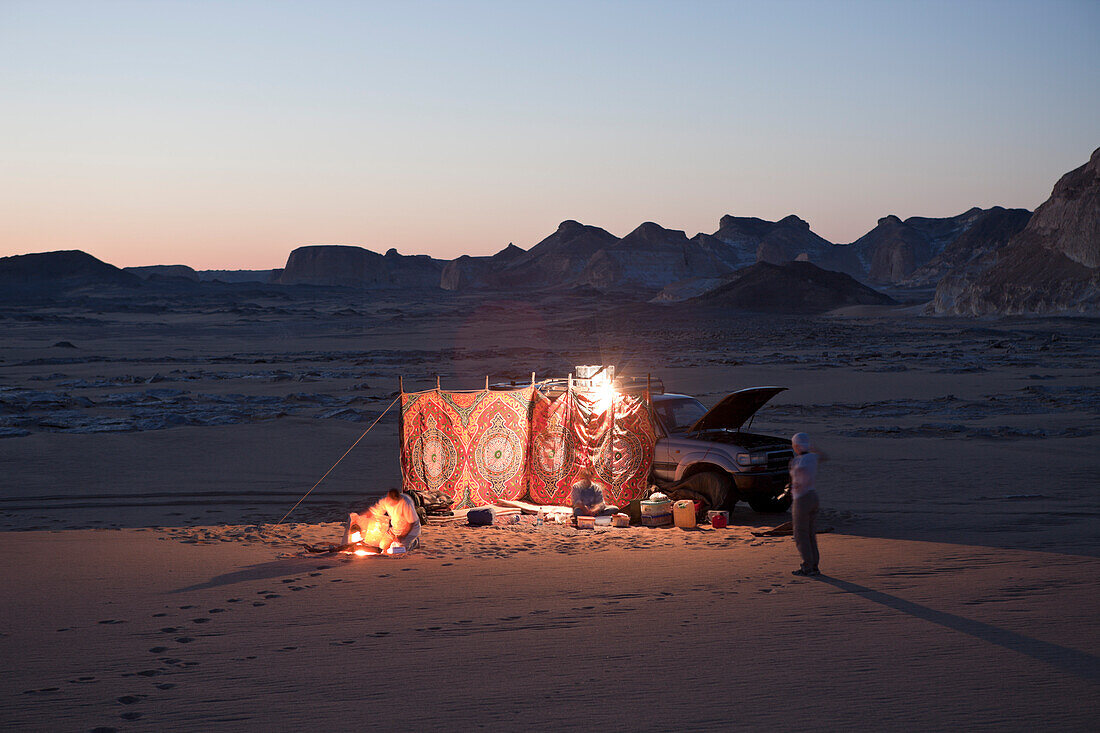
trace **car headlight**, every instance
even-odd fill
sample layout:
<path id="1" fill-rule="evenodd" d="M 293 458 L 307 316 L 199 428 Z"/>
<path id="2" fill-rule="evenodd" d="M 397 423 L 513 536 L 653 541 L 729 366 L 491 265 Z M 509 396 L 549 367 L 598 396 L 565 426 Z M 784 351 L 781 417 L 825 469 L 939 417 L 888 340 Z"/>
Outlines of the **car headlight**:
<path id="1" fill-rule="evenodd" d="M 748 466 L 767 465 L 767 454 L 763 452 L 759 452 L 757 453 L 741 453 L 737 455 L 736 460 L 739 465 L 744 466 Z"/>

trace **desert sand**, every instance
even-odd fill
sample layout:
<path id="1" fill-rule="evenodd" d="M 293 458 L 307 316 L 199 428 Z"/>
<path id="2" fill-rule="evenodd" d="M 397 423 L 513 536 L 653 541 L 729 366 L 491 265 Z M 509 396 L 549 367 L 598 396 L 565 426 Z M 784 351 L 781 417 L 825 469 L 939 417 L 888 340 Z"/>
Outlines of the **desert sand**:
<path id="1" fill-rule="evenodd" d="M 0 577 L 0 723 L 9 730 L 520 729 L 696 730 L 731 727 L 924 729 L 1093 730 L 1100 685 L 1098 471 L 1098 321 L 1081 318 L 962 320 L 920 318 L 909 308 L 867 308 L 813 319 L 679 311 L 572 295 L 524 303 L 469 296 L 355 296 L 319 289 L 290 297 L 261 291 L 236 301 L 103 301 L 0 311 L 0 547 L 5 558 Z M 272 526 L 393 400 L 399 374 L 408 388 L 472 388 L 493 381 L 565 374 L 576 364 L 609 362 L 712 404 L 732 389 L 768 383 L 791 387 L 758 415 L 752 430 L 778 436 L 807 430 L 831 456 L 821 469 L 823 577 L 794 578 L 797 556 L 790 538 L 761 538 L 751 532 L 787 520 L 736 506 L 729 529 L 469 528 L 454 520 L 429 523 L 422 549 L 400 558 L 307 556 L 299 543 L 338 541 L 343 517 L 399 481 L 396 424 L 392 411 L 280 527 Z"/>

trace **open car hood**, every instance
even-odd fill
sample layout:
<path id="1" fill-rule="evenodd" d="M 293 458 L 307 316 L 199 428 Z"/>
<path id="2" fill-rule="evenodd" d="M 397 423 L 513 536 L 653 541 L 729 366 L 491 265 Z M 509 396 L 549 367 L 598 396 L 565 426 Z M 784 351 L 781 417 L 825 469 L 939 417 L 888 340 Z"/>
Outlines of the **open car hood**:
<path id="1" fill-rule="evenodd" d="M 788 389 L 784 387 L 754 387 L 740 390 L 729 394 L 714 406 L 691 427 L 689 432 L 708 430 L 739 430 L 762 406 L 779 393 Z"/>

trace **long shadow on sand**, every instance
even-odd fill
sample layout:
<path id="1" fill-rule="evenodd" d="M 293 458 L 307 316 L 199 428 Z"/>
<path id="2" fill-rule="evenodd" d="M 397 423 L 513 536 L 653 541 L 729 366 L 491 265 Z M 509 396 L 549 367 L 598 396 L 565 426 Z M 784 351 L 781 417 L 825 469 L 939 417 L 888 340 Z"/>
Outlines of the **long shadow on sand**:
<path id="1" fill-rule="evenodd" d="M 976 638 L 1028 656 L 1086 680 L 1093 681 L 1100 680 L 1100 658 L 1081 651 L 1032 638 L 988 624 L 930 608 L 892 595 L 833 577 L 819 575 L 815 579 L 884 606 L 971 636 Z"/>
<path id="2" fill-rule="evenodd" d="M 216 576 L 205 582 L 177 589 L 169 592 L 174 594 L 207 589 L 235 584 L 242 582 L 292 576 L 315 570 L 319 561 L 323 562 L 323 558 L 287 558 L 251 565 L 236 571 Z"/>

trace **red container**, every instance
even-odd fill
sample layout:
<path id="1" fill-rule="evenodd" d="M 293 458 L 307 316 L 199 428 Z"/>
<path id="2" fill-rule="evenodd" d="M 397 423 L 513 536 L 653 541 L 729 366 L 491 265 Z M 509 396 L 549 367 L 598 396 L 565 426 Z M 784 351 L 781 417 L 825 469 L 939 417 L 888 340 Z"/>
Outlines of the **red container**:
<path id="1" fill-rule="evenodd" d="M 712 527 L 717 528 L 724 528 L 728 526 L 728 522 L 726 514 L 717 514 L 711 518 L 711 523 Z"/>

